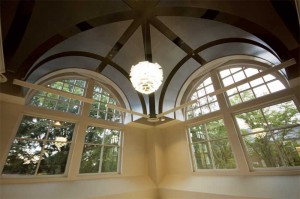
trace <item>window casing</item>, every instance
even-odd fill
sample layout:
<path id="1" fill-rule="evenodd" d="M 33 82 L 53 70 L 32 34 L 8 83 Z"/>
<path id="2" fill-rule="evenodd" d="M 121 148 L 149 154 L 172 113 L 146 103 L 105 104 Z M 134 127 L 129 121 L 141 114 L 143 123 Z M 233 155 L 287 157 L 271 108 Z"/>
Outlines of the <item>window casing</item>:
<path id="1" fill-rule="evenodd" d="M 119 171 L 118 164 L 120 160 L 120 152 L 121 136 L 121 132 L 118 130 L 104 128 L 92 126 L 88 126 L 86 133 L 80 169 L 80 173 L 90 173 L 117 172 Z"/>
<path id="2" fill-rule="evenodd" d="M 37 91 L 30 101 L 30 104 L 34 106 L 65 112 L 76 114 L 80 114 L 80 111 L 82 106 L 82 102 L 76 99 L 73 99 L 61 96 L 57 94 L 49 93 L 42 91 Z M 51 83 L 47 85 L 50 88 L 70 93 L 80 96 L 84 96 L 85 95 L 86 85 L 87 82 L 85 80 L 77 79 L 63 79 Z"/>
<path id="3" fill-rule="evenodd" d="M 10 150 L 8 154 L 6 162 L 2 171 L 2 175 L 8 176 L 13 174 L 31 176 L 67 175 L 71 159 L 68 154 L 74 153 L 73 149 L 75 147 L 72 140 L 79 136 L 76 134 L 84 134 L 87 132 L 78 130 L 85 126 L 88 129 L 96 128 L 103 129 L 104 142 L 100 143 L 90 142 L 87 136 L 85 140 L 76 140 L 77 145 L 81 143 L 84 148 L 83 151 L 82 158 L 87 157 L 87 151 L 91 148 L 101 152 L 101 156 L 98 157 L 96 161 L 101 160 L 99 161 L 100 169 L 95 172 L 95 169 L 80 168 L 80 173 L 90 174 L 99 173 L 120 173 L 122 138 L 122 131 L 113 129 L 121 129 L 120 125 L 123 121 L 123 115 L 115 110 L 106 108 L 108 103 L 120 106 L 119 99 L 109 90 L 96 81 L 69 77 L 65 79 L 62 77 L 61 79 L 57 78 L 51 83 L 45 84 L 49 87 L 93 99 L 93 91 L 100 91 L 100 103 L 104 102 L 105 109 L 99 111 L 105 112 L 105 117 L 100 118 L 91 117 L 90 112 L 92 109 L 92 105 L 78 100 L 78 108 L 76 112 L 68 111 L 71 103 L 75 99 L 67 99 L 62 96 L 55 95 L 51 93 L 36 91 L 28 95 L 28 106 L 25 107 L 24 115 Z M 46 100 L 55 102 L 55 106 L 50 108 L 45 105 Z M 60 109 L 59 103 L 61 100 L 64 102 L 63 106 L 68 108 Z M 102 125 L 101 120 L 106 120 L 111 123 L 104 122 L 105 128 L 101 127 Z M 44 109 L 40 114 L 38 111 L 39 107 Z M 66 114 L 60 115 L 60 112 L 66 112 L 72 114 Z M 96 123 L 97 127 L 90 125 Z M 32 105 L 36 107 L 32 111 Z M 90 131 L 87 135 L 92 135 Z"/>
<path id="4" fill-rule="evenodd" d="M 241 168 L 246 172 L 262 172 L 266 170 L 299 168 L 300 152 L 300 145 L 299 108 L 296 103 L 295 99 L 292 95 L 283 76 L 279 73 L 271 73 L 248 83 L 243 84 L 216 96 L 219 107 L 219 111 L 211 112 L 206 114 L 193 117 L 189 116 L 190 107 L 187 108 L 185 115 L 187 124 L 203 126 L 206 123 L 199 123 L 202 121 L 214 121 L 216 117 L 223 119 L 225 127 L 228 133 L 228 143 L 231 143 L 234 155 L 240 154 L 239 150 L 244 152 L 247 162 L 244 158 L 237 157 L 237 168 Z M 198 93 L 199 89 L 204 83 L 207 77 L 211 77 L 211 83 L 214 88 L 223 88 L 260 72 L 264 70 L 261 65 L 256 67 L 252 65 L 245 65 L 241 66 L 235 65 L 225 68 L 214 69 L 203 76 L 195 86 L 187 97 L 188 100 L 193 100 Z M 188 135 L 191 145 L 191 153 L 194 164 L 194 170 L 199 171 L 205 169 L 218 169 L 218 166 L 203 165 L 199 165 L 199 154 L 195 154 L 195 148 L 193 148 L 193 135 L 190 134 L 191 130 L 189 126 L 188 131 Z M 246 132 L 241 126 L 242 119 L 248 119 L 255 118 L 252 124 L 256 122 L 256 126 L 252 127 L 253 132 Z M 258 146 L 262 146 L 269 150 L 268 156 L 262 154 L 266 151 Z M 211 147 L 210 154 L 214 154 L 215 149 Z M 201 141 L 208 146 L 209 141 Z M 242 145 L 236 144 L 239 140 L 242 141 Z M 272 117 L 280 118 L 275 121 Z M 259 126 L 260 122 L 265 124 Z M 201 103 L 198 97 L 198 103 Z M 251 147 L 254 143 L 257 145 Z M 248 131 L 250 128 L 248 123 Z M 210 159 L 214 155 L 210 155 Z M 280 123 L 280 121 L 285 123 L 287 124 Z M 274 126 L 276 122 L 277 126 Z"/>
<path id="5" fill-rule="evenodd" d="M 300 114 L 293 101 L 289 101 L 277 104 L 276 104 L 240 114 L 234 115 L 245 146 L 248 153 L 249 161 L 252 165 L 253 168 L 283 167 L 300 166 L 300 158 L 298 148 L 300 148 Z"/>
<path id="6" fill-rule="evenodd" d="M 24 115 L 8 155 L 2 174 L 38 175 L 61 175 L 65 173 L 65 170 L 72 141 L 75 124 L 70 122 L 60 121 L 60 126 L 56 125 L 56 121 L 44 118 Z"/>
<path id="7" fill-rule="evenodd" d="M 211 121 L 206 123 L 193 126 L 188 128 L 190 141 L 191 149 L 193 153 L 194 163 L 194 167 L 196 170 L 201 169 L 232 169 L 236 167 L 234 157 L 228 139 L 227 132 L 225 128 L 224 123 L 222 119 L 218 120 Z"/>

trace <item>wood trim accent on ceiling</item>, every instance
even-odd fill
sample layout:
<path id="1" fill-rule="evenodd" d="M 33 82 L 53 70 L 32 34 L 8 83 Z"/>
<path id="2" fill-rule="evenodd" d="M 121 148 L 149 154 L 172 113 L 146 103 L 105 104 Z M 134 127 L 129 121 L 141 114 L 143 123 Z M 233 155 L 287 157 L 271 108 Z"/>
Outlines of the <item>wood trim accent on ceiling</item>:
<path id="1" fill-rule="evenodd" d="M 35 0 L 30 0 L 26 1 L 19 1 L 12 23 L 5 38 L 4 39 L 3 43 L 3 47 L 5 58 L 6 66 L 9 70 L 11 66 L 9 63 L 11 60 L 14 54 L 18 48 L 24 35 L 31 17 L 32 12 L 35 4 Z M 3 3 L 5 2 L 0 2 Z"/>

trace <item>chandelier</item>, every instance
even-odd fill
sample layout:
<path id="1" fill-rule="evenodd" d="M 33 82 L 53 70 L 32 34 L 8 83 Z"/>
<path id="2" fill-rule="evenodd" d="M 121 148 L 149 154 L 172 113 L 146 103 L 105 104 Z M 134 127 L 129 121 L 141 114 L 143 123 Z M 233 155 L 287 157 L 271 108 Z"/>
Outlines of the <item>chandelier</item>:
<path id="1" fill-rule="evenodd" d="M 130 75 L 130 79 L 135 90 L 144 94 L 148 94 L 152 93 L 157 90 L 162 83 L 163 77 L 163 73 L 162 69 L 160 65 L 156 63 L 151 63 L 147 61 L 142 61 L 144 62 L 140 62 L 136 65 L 133 65 L 131 69 Z"/>

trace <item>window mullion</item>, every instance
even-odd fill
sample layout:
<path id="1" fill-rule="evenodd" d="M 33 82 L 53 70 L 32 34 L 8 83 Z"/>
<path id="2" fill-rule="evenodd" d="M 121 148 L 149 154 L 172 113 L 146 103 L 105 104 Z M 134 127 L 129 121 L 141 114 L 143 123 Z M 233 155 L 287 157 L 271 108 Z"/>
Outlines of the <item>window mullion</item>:
<path id="1" fill-rule="evenodd" d="M 228 133 L 228 138 L 231 144 L 231 147 L 234 154 L 237 165 L 237 166 L 241 172 L 249 172 L 249 168 L 248 163 L 246 156 L 244 152 L 245 151 L 241 142 L 242 138 L 239 137 L 232 114 L 230 105 L 226 102 L 225 94 L 221 93 L 221 94 L 216 95 L 220 108 L 221 113 L 223 116 L 224 124 L 226 129 Z M 215 70 L 211 72 L 211 77 L 213 85 L 215 90 L 222 88 L 222 85 L 217 73 L 219 72 Z"/>

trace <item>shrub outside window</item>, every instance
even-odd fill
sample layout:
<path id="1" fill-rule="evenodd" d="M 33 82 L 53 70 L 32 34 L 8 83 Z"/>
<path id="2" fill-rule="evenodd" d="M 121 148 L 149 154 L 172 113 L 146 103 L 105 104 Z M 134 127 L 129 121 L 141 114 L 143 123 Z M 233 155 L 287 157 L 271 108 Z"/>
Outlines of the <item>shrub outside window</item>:
<path id="1" fill-rule="evenodd" d="M 2 174 L 11 174 L 34 175 L 53 175 L 64 174 L 65 170 L 73 134 L 75 124 L 63 121 L 59 121 L 61 125 L 57 125 L 53 120 L 24 115 L 8 155 Z"/>
<path id="2" fill-rule="evenodd" d="M 243 113 L 235 116 L 238 125 L 250 159 L 253 168 L 281 167 L 300 166 L 300 155 L 299 151 L 300 147 L 300 114 L 293 101 L 290 101 L 278 104 L 248 112 Z"/>
<path id="3" fill-rule="evenodd" d="M 89 126 L 86 131 L 85 142 L 83 151 L 82 156 L 80 168 L 80 173 L 95 173 L 114 172 L 118 172 L 119 168 L 118 167 L 119 163 L 121 138 L 121 132 L 118 130 L 110 129 L 106 129 L 99 127 Z"/>
<path id="4" fill-rule="evenodd" d="M 223 120 L 216 120 L 210 122 L 198 125 L 193 126 L 188 128 L 189 134 L 190 142 L 193 155 L 194 163 L 195 170 L 200 169 L 231 169 L 236 167 L 234 158 L 228 138 L 226 129 L 225 128 Z"/>

